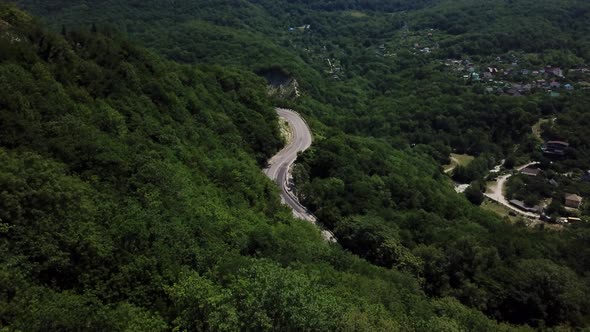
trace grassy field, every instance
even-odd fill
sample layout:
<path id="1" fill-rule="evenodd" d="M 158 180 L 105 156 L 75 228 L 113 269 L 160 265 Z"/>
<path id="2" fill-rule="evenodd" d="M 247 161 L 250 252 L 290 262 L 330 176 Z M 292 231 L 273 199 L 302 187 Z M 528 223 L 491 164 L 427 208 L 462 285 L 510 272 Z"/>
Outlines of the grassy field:
<path id="1" fill-rule="evenodd" d="M 447 171 L 454 169 L 457 166 L 464 166 L 470 163 L 474 158 L 473 156 L 465 154 L 451 154 L 450 159 L 451 159 L 451 163 L 443 166 L 444 170 Z"/>
<path id="2" fill-rule="evenodd" d="M 550 119 L 540 119 L 534 126 L 533 124 L 532 130 L 533 134 L 538 140 L 542 141 L 541 134 L 542 133 L 541 129 L 541 125 L 550 121 Z"/>
<path id="3" fill-rule="evenodd" d="M 350 16 L 356 18 L 363 18 L 368 16 L 367 14 L 359 11 L 353 10 L 349 11 L 347 11 L 344 13 L 348 16 Z"/>
<path id="4" fill-rule="evenodd" d="M 510 209 L 509 209 L 503 205 L 500 204 L 488 199 L 487 199 L 482 203 L 481 208 L 495 213 L 502 217 L 508 217 L 510 220 L 510 222 L 514 223 L 523 219 L 523 218 L 517 215 L 510 215 Z"/>

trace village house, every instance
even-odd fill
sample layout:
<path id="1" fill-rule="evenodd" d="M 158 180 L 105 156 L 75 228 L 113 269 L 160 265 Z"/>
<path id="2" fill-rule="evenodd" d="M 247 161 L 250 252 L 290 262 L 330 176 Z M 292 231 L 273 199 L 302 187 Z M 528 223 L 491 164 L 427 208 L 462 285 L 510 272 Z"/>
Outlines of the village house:
<path id="1" fill-rule="evenodd" d="M 488 72 L 492 75 L 494 75 L 498 74 L 498 69 L 494 67 L 488 67 L 486 72 Z"/>
<path id="2" fill-rule="evenodd" d="M 512 199 L 514 200 L 510 200 L 509 203 L 514 206 L 521 210 L 528 212 L 536 213 L 540 213 L 542 210 L 543 209 L 539 206 L 529 207 L 522 201 L 516 200 Z"/>
<path id="3" fill-rule="evenodd" d="M 563 77 L 563 72 L 560 68 L 556 67 L 554 68 L 549 66 L 545 68 L 545 72 L 549 74 L 553 74 L 555 76 L 559 77 Z"/>
<path id="4" fill-rule="evenodd" d="M 542 170 L 538 168 L 527 167 L 521 170 L 521 174 L 529 176 L 535 176 L 539 175 L 542 171 Z"/>
<path id="5" fill-rule="evenodd" d="M 579 208 L 582 202 L 582 199 L 584 199 L 576 194 L 570 194 L 566 193 L 565 196 L 565 206 L 573 208 Z"/>
<path id="6" fill-rule="evenodd" d="M 566 150 L 569 146 L 569 143 L 562 141 L 547 141 L 541 148 L 544 154 L 557 155 L 562 156 L 566 154 Z"/>

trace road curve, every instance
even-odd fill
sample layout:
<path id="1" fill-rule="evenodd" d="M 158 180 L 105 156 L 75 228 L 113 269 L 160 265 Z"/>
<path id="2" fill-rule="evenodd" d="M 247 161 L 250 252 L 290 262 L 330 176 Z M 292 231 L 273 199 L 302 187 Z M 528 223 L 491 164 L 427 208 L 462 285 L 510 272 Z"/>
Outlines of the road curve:
<path id="1" fill-rule="evenodd" d="M 496 184 L 490 188 L 488 188 L 490 192 L 486 192 L 484 195 L 492 200 L 493 200 L 522 215 L 533 218 L 537 218 L 541 215 L 521 210 L 509 203 L 504 194 L 504 189 L 506 181 L 512 176 L 512 173 L 504 175 L 500 176 L 496 179 Z M 534 165 L 538 164 L 538 162 L 530 162 L 526 164 L 518 167 L 517 166 L 516 171 L 519 172 L 525 168 Z"/>
<path id="2" fill-rule="evenodd" d="M 295 111 L 281 108 L 275 108 L 279 117 L 287 122 L 291 130 L 292 134 L 290 142 L 280 151 L 269 160 L 268 165 L 264 170 L 265 174 L 278 185 L 281 190 L 281 200 L 292 209 L 295 217 L 308 221 L 317 225 L 317 218 L 301 204 L 291 190 L 290 185 L 290 169 L 297 157 L 298 153 L 304 151 L 310 147 L 312 142 L 312 137 L 311 132 L 307 124 L 299 114 Z M 325 239 L 330 241 L 335 242 L 333 234 L 327 230 L 323 230 L 322 235 Z"/>

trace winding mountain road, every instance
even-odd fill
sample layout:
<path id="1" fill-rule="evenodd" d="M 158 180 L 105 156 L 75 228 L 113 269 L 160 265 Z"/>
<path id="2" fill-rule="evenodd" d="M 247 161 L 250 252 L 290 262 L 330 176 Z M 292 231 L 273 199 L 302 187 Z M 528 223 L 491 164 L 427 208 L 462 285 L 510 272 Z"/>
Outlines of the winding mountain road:
<path id="1" fill-rule="evenodd" d="M 317 218 L 303 206 L 291 190 L 291 167 L 297 157 L 298 153 L 304 151 L 309 148 L 312 142 L 312 136 L 309 128 L 307 124 L 299 114 L 292 110 L 277 108 L 276 110 L 279 117 L 287 122 L 290 128 L 292 133 L 290 141 L 285 147 L 269 160 L 267 168 L 264 169 L 264 173 L 280 187 L 281 191 L 281 198 L 284 203 L 290 206 L 293 211 L 294 216 L 300 219 L 305 220 L 317 225 Z M 330 231 L 322 230 L 322 235 L 327 241 L 336 242 L 334 235 Z"/>

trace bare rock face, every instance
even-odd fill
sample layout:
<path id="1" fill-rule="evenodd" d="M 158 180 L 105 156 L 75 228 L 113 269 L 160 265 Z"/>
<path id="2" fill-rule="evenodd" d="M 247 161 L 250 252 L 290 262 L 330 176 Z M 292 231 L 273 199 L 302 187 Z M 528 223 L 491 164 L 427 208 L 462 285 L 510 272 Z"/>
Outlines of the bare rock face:
<path id="1" fill-rule="evenodd" d="M 295 78 L 290 73 L 279 67 L 274 67 L 272 68 L 266 69 L 258 71 L 257 74 L 265 78 L 268 81 L 267 92 L 270 96 L 282 99 L 293 99 L 300 96 L 299 84 Z"/>
<path id="2" fill-rule="evenodd" d="M 290 79 L 287 83 L 276 86 L 270 85 L 267 87 L 267 91 L 270 96 L 276 97 L 280 99 L 293 99 L 300 96 L 299 84 L 296 79 Z"/>

